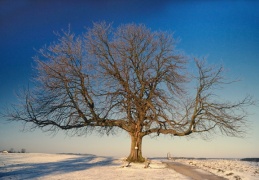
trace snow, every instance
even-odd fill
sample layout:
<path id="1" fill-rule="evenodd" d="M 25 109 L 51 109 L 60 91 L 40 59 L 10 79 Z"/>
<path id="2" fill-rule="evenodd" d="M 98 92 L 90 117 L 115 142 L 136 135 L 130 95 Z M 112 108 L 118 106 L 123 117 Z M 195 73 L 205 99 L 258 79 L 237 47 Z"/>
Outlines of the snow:
<path id="1" fill-rule="evenodd" d="M 149 168 L 144 168 L 145 164 L 131 163 L 129 167 L 125 167 L 127 164 L 124 159 L 118 159 L 110 157 L 103 157 L 92 155 L 61 154 L 41 154 L 37 153 L 15 154 L 0 154 L 0 180 L 13 179 L 39 179 L 41 180 L 46 179 L 50 180 L 61 179 L 119 179 L 127 180 L 132 179 L 155 179 L 159 180 L 162 179 L 166 180 L 173 179 L 181 179 L 186 180 L 191 179 L 178 173 L 171 169 L 167 169 L 165 164 L 158 160 L 152 160 Z"/>
<path id="2" fill-rule="evenodd" d="M 13 179 L 37 179 L 41 180 L 48 179 L 52 180 L 61 179 L 106 179 L 121 179 L 125 180 L 134 179 L 140 180 L 141 179 L 155 179 L 159 180 L 162 179 L 167 180 L 171 179 L 178 180 L 188 180 L 191 179 L 178 173 L 172 169 L 167 168 L 166 164 L 162 163 L 163 159 L 152 159 L 149 168 L 144 168 L 145 164 L 132 163 L 126 168 L 127 163 L 124 158 L 119 159 L 111 157 L 105 157 L 83 154 L 53 154 L 31 153 L 10 153 L 8 154 L 0 154 L 0 180 Z M 206 171 L 231 180 L 233 179 L 238 180 L 238 179 L 247 180 L 259 180 L 259 162 L 248 162 L 237 160 L 215 159 L 208 159 L 204 160 L 194 159 L 176 159 L 168 162 L 174 161 L 198 167 Z"/>
<path id="3" fill-rule="evenodd" d="M 255 162 L 241 161 L 238 159 L 201 159 L 203 160 L 195 159 L 177 159 L 174 161 L 179 162 L 188 165 L 195 166 L 199 168 L 212 173 L 219 176 L 224 177 L 231 180 L 259 180 L 259 162 Z"/>

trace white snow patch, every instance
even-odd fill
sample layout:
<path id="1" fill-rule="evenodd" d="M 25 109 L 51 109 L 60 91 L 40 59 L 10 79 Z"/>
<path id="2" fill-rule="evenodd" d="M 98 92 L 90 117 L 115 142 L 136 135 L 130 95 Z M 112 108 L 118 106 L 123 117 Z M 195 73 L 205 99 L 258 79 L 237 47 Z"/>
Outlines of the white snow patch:
<path id="1" fill-rule="evenodd" d="M 151 160 L 150 168 L 144 168 L 145 164 L 131 163 L 129 167 L 123 167 L 126 163 L 124 159 L 117 159 L 110 157 L 102 157 L 91 155 L 63 154 L 49 154 L 33 153 L 17 154 L 14 153 L 10 154 L 0 154 L 0 180 L 15 179 L 38 179 L 42 180 L 71 179 L 119 179 L 127 180 L 132 179 L 154 179 L 161 180 L 159 179 L 170 180 L 172 179 L 177 180 L 188 180 L 189 178 L 178 173 L 177 173 L 172 169 L 166 168 L 165 164 L 158 160 Z"/>
<path id="2" fill-rule="evenodd" d="M 204 160 L 192 159 L 177 159 L 174 161 L 194 166 L 207 171 L 219 176 L 224 177 L 230 180 L 259 180 L 259 162 L 253 162 L 241 161 L 237 159 L 236 160 L 224 159 L 208 159 Z"/>

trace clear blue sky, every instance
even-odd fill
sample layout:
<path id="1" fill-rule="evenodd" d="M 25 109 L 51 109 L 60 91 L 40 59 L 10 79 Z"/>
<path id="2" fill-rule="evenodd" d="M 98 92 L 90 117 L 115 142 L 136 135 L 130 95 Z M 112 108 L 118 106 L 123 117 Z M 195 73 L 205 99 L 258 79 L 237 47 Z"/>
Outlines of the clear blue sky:
<path id="1" fill-rule="evenodd" d="M 67 28 L 69 23 L 73 32 L 80 34 L 95 21 L 102 21 L 113 22 L 114 26 L 124 23 L 142 23 L 154 30 L 166 30 L 175 32 L 175 37 L 179 37 L 181 41 L 177 47 L 188 55 L 200 57 L 207 56 L 209 63 L 222 63 L 228 71 L 229 77 L 237 77 L 243 81 L 232 85 L 223 92 L 222 96 L 234 100 L 241 98 L 248 94 L 252 95 L 259 101 L 259 1 L 190 1 L 148 0 L 110 0 L 67 1 L 63 0 L 56 1 L 8 0 L 1 0 L 0 6 L 0 107 L 4 108 L 11 103 L 17 103 L 15 92 L 28 84 L 32 74 L 32 57 L 36 54 L 35 50 L 57 39 L 53 33 Z M 66 137 L 63 132 L 53 137 L 40 131 L 28 132 L 20 132 L 22 126 L 18 123 L 6 123 L 4 119 L 0 119 L 0 150 L 13 148 L 17 150 L 25 148 L 30 152 L 44 152 L 51 153 L 60 152 L 91 153 L 99 155 L 127 156 L 130 148 L 130 139 L 127 134 L 121 132 L 118 136 L 102 137 L 94 134 L 86 137 Z M 216 136 L 208 142 L 198 138 L 173 138 L 165 136 L 154 138 L 145 137 L 143 144 L 143 155 L 148 157 L 157 156 L 165 156 L 168 151 L 177 156 L 202 157 L 259 157 L 259 106 L 250 108 L 252 115 L 248 118 L 251 124 L 249 132 L 246 139 L 231 138 L 223 136 Z"/>

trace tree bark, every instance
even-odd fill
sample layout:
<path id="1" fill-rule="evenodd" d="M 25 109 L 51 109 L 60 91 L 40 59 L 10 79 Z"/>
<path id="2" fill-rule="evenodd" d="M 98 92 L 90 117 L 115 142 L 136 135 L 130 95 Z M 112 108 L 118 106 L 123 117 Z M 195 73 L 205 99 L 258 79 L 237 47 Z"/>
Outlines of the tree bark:
<path id="1" fill-rule="evenodd" d="M 137 133 L 131 134 L 130 133 L 131 137 L 131 147 L 130 154 L 127 159 L 128 162 L 139 162 L 141 163 L 145 161 L 145 160 L 142 156 L 142 142 L 143 136 L 140 136 L 139 133 L 135 132 Z"/>

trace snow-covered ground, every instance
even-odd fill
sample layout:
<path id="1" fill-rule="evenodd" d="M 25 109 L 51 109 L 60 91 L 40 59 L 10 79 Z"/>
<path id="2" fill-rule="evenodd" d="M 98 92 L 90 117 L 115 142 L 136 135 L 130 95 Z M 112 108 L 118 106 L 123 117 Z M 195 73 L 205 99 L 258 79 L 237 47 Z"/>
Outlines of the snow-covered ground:
<path id="1" fill-rule="evenodd" d="M 130 167 L 122 167 L 127 165 L 123 159 L 117 159 L 109 157 L 102 157 L 91 155 L 55 154 L 48 154 L 28 153 L 25 154 L 0 154 L 0 180 L 19 179 L 44 179 L 48 180 L 55 179 L 74 179 L 107 179 L 113 180 L 120 179 L 126 180 L 133 179 L 155 179 L 160 180 L 162 179 L 167 180 L 171 179 L 178 180 L 185 180 L 190 179 L 178 173 L 171 169 L 166 168 L 166 165 L 157 160 L 153 160 L 150 165 L 150 168 L 144 168 L 144 164 L 130 164 Z"/>
<path id="2" fill-rule="evenodd" d="M 162 160 L 151 160 L 150 168 L 144 168 L 144 164 L 132 164 L 128 167 L 125 167 L 127 164 L 124 159 L 118 159 L 110 157 L 103 157 L 92 155 L 61 154 L 45 154 L 37 153 L 15 154 L 0 154 L 0 180 L 13 179 L 53 179 L 110 179 L 114 180 L 119 179 L 127 180 L 131 179 L 155 179 L 159 180 L 162 179 L 167 180 L 171 179 L 178 180 L 188 180 L 189 178 L 178 173 L 173 170 L 166 167 Z M 237 160 L 211 159 L 204 160 L 190 159 L 192 160 L 184 159 L 176 159 L 174 161 L 198 167 L 217 175 L 230 179 L 254 180 L 259 179 L 259 162 L 246 162 Z"/>
<path id="3" fill-rule="evenodd" d="M 241 161 L 237 159 L 236 160 L 224 159 L 208 159 L 204 160 L 192 159 L 177 159 L 174 161 L 190 165 L 195 166 L 219 176 L 224 177 L 231 180 L 259 180 L 259 162 L 253 162 Z"/>

